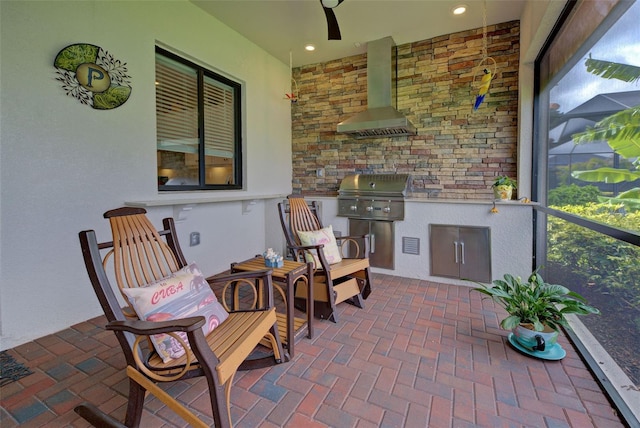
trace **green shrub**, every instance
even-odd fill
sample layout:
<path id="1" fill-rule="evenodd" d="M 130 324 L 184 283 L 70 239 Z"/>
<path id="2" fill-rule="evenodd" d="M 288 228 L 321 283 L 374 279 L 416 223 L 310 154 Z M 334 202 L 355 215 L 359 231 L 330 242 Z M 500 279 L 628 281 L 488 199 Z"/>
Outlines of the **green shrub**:
<path id="1" fill-rule="evenodd" d="M 640 248 L 555 217 L 548 216 L 548 248 L 547 257 L 549 262 L 570 268 L 575 274 L 594 281 L 597 286 L 608 292 L 622 293 L 624 298 L 636 305 L 640 305 L 640 284 L 637 280 L 640 276 Z M 640 212 L 621 212 L 608 204 L 598 203 L 589 203 L 585 205 L 568 205 L 551 207 L 556 209 L 625 230 L 637 230 L 640 223 Z"/>
<path id="2" fill-rule="evenodd" d="M 548 192 L 548 206 L 577 205 L 584 205 L 591 202 L 598 202 L 598 196 L 600 196 L 600 190 L 595 186 L 590 185 L 584 186 L 579 186 L 575 184 L 572 184 L 568 186 L 563 186 L 553 189 Z"/>

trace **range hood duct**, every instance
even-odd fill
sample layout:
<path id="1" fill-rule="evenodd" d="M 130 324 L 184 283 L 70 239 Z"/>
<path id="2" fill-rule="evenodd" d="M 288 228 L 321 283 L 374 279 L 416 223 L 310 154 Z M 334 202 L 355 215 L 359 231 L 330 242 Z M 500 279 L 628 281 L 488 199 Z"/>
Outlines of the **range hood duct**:
<path id="1" fill-rule="evenodd" d="M 351 135 L 357 138 L 392 137 L 397 136 L 416 135 L 416 129 L 403 114 L 396 110 L 393 104 L 397 94 L 396 81 L 395 44 L 391 36 L 369 42 L 367 48 L 367 110 L 351 117 L 337 125 L 337 132 Z"/>

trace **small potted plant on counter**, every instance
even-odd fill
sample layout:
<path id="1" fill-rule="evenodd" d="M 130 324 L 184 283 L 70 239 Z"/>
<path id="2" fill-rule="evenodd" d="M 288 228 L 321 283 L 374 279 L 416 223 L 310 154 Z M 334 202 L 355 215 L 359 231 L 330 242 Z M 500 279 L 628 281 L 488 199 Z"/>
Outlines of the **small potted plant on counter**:
<path id="1" fill-rule="evenodd" d="M 506 310 L 509 315 L 500 322 L 500 326 L 506 330 L 512 330 L 508 338 L 511 344 L 519 350 L 533 356 L 546 359 L 561 359 L 566 355 L 565 351 L 556 343 L 560 326 L 568 328 L 567 314 L 583 315 L 588 314 L 598 314 L 600 310 L 587 304 L 582 296 L 561 285 L 546 283 L 536 269 L 525 281 L 510 274 L 505 274 L 504 279 L 494 280 L 492 286 L 475 282 L 480 286 L 473 289 L 479 292 L 489 296 Z"/>
<path id="2" fill-rule="evenodd" d="M 497 176 L 492 186 L 494 193 L 495 199 L 506 200 L 511 200 L 512 196 L 513 190 L 517 189 L 517 181 L 506 176 Z"/>

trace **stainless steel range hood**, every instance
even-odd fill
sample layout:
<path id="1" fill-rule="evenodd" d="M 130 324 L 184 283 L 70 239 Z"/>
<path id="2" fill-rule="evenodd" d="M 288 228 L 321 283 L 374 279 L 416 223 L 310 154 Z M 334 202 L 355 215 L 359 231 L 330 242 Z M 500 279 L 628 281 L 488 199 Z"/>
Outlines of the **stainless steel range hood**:
<path id="1" fill-rule="evenodd" d="M 337 132 L 351 135 L 357 138 L 389 137 L 394 136 L 415 135 L 417 130 L 404 115 L 395 109 L 393 103 L 396 98 L 395 67 L 395 43 L 391 36 L 378 40 L 369 42 L 367 48 L 367 110 L 351 117 L 337 125 Z"/>

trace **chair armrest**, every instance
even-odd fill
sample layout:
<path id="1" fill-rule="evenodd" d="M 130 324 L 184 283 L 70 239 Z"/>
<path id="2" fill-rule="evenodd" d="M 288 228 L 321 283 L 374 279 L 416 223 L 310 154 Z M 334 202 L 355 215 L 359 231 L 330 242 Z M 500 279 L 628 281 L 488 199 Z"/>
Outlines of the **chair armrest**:
<path id="1" fill-rule="evenodd" d="M 222 273 L 213 275 L 206 278 L 207 282 L 219 282 L 230 281 L 238 279 L 258 279 L 273 274 L 273 269 L 264 267 L 266 268 L 262 270 L 232 273 Z"/>
<path id="2" fill-rule="evenodd" d="M 321 266 L 315 266 L 315 269 L 321 269 L 325 271 L 329 271 L 330 265 L 326 259 L 323 251 L 321 251 L 325 244 L 318 244 L 319 245 L 296 246 L 298 245 L 289 247 L 291 249 L 296 252 L 297 256 L 298 256 L 296 261 L 305 262 L 304 251 L 315 250 L 320 262 Z"/>
<path id="3" fill-rule="evenodd" d="M 288 244 L 287 249 L 291 254 L 296 262 L 306 262 L 304 255 L 304 252 L 308 250 L 320 250 L 325 245 L 323 244 L 313 246 L 289 245 Z"/>
<path id="4" fill-rule="evenodd" d="M 324 244 L 317 244 L 319 245 L 313 245 L 301 246 L 295 245 L 296 246 L 291 246 L 289 247 L 295 250 L 303 250 L 320 249 L 324 247 Z"/>
<path id="5" fill-rule="evenodd" d="M 205 321 L 204 316 L 196 316 L 187 318 L 154 322 L 138 320 L 116 321 L 111 322 L 106 325 L 106 330 L 119 331 L 124 331 L 139 335 L 150 335 L 174 332 L 190 332 L 199 329 L 204 325 Z"/>
<path id="6" fill-rule="evenodd" d="M 324 244 L 318 244 L 318 245 L 296 246 L 298 245 L 289 247 L 290 251 L 294 252 L 297 256 L 297 261 L 304 261 L 305 259 L 303 255 L 305 251 L 316 250 L 317 254 L 322 258 L 324 258 L 323 251 L 319 251 L 324 247 Z"/>
<path id="7" fill-rule="evenodd" d="M 139 337 L 165 333 L 169 333 L 182 332 L 186 334 L 186 342 L 196 356 L 200 364 L 207 365 L 213 370 L 219 361 L 208 344 L 203 332 L 202 327 L 205 323 L 205 318 L 201 316 L 192 317 L 172 320 L 153 322 L 137 320 L 113 321 L 106 325 L 107 330 L 126 332 L 136 335 Z M 132 347 L 133 353 L 137 352 L 140 357 L 144 359 L 144 362 L 138 361 L 135 356 L 133 358 L 135 362 L 128 361 L 128 364 L 134 367 L 142 364 L 148 366 L 152 357 L 157 354 L 156 350 L 152 347 L 149 349 L 143 349 L 139 347 L 136 349 Z M 180 370 L 187 370 L 189 365 L 181 366 Z"/>
<path id="8" fill-rule="evenodd" d="M 349 257 L 348 258 L 364 259 L 369 257 L 370 234 L 366 234 L 362 235 L 354 235 L 335 237 L 339 248 L 342 255 L 344 245 L 350 242 L 357 246 L 357 250 L 356 254 Z"/>
<path id="9" fill-rule="evenodd" d="M 265 295 L 264 306 L 260 308 L 255 307 L 253 310 L 267 310 L 275 306 L 274 297 L 274 292 L 272 278 L 273 268 L 266 268 L 264 269 L 253 271 L 245 271 L 234 273 L 229 273 L 225 272 L 207 277 L 206 280 L 211 286 L 215 283 L 227 283 L 239 281 L 254 280 L 261 280 L 263 288 L 263 297 Z M 239 310 L 233 310 L 229 308 L 225 308 L 230 312 L 236 312 Z M 232 303 L 236 305 L 235 297 L 232 297 Z M 223 292 L 222 301 L 226 298 Z M 227 305 L 223 301 L 223 305 Z"/>

